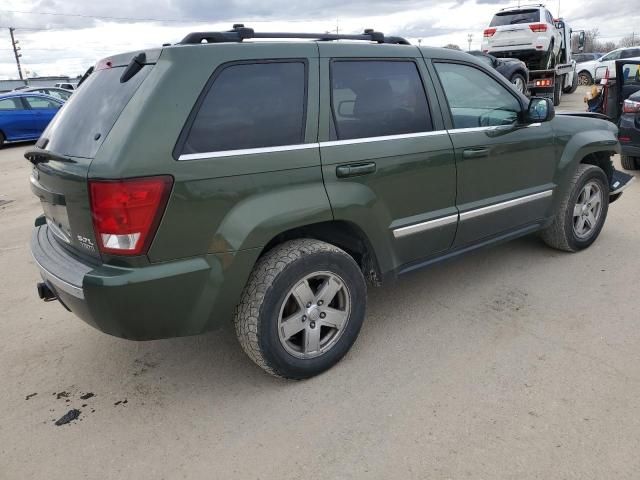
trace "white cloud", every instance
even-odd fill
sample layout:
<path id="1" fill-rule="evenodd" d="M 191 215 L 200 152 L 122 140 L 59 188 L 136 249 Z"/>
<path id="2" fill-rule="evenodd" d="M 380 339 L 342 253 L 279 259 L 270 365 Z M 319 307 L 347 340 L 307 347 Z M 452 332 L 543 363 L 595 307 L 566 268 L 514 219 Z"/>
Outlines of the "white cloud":
<path id="1" fill-rule="evenodd" d="M 81 74 L 98 59 L 116 53 L 157 46 L 167 42 L 175 42 L 193 30 L 227 30 L 234 21 L 249 23 L 258 31 L 303 31 L 322 32 L 335 29 L 337 17 L 341 32 L 355 33 L 370 27 L 390 35 L 402 35 L 415 42 L 421 37 L 423 45 L 442 46 L 451 42 L 467 48 L 467 34 L 473 34 L 472 48 L 479 49 L 483 30 L 497 9 L 508 4 L 490 0 L 452 1 L 448 2 L 404 0 L 393 2 L 378 0 L 353 0 L 347 3 L 341 0 L 316 0 L 311 11 L 308 3 L 300 0 L 238 0 L 219 2 L 200 0 L 115 0 L 98 4 L 77 0 L 4 0 L 0 9 L 0 27 L 49 28 L 43 31 L 17 28 L 16 34 L 22 48 L 22 61 L 25 69 L 40 75 Z M 562 0 L 562 15 L 574 29 L 599 27 L 603 40 L 615 40 L 632 32 L 640 23 L 640 12 L 627 0 L 609 0 L 605 12 L 599 0 Z M 8 10 L 82 14 L 117 17 L 173 19 L 169 22 L 138 22 L 61 16 L 9 13 Z M 0 78 L 14 78 L 18 75 L 6 31 L 6 42 L 0 44 Z M 553 13 L 557 13 L 558 1 L 547 4 Z M 200 21 L 176 21 L 183 19 L 204 19 Z"/>

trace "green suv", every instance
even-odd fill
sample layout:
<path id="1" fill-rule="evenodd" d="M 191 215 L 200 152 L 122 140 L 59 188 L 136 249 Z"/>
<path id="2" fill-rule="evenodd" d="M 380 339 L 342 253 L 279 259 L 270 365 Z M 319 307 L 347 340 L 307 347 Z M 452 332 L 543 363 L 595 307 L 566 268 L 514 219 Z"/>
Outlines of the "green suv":
<path id="1" fill-rule="evenodd" d="M 31 248 L 44 282 L 37 284 L 41 299 L 55 300 L 98 330 L 123 338 L 142 340 L 201 334 L 234 319 L 239 342 L 252 360 L 271 374 L 296 379 L 311 377 L 333 366 L 352 346 L 364 321 L 368 282 L 379 285 L 406 273 L 481 247 L 536 232 L 552 247 L 574 252 L 590 246 L 603 227 L 610 199 L 616 199 L 629 178 L 614 170 L 610 157 L 620 151 L 614 124 L 595 118 L 556 115 L 549 99 L 523 97 L 504 78 L 465 52 L 413 46 L 404 40 L 368 30 L 361 35 L 263 34 L 237 24 L 230 32 L 193 32 L 177 45 L 114 56 L 99 62 L 26 156 L 33 164 L 31 188 L 41 201 L 45 214 L 36 219 Z M 259 41 L 271 37 L 289 38 L 286 42 Z"/>

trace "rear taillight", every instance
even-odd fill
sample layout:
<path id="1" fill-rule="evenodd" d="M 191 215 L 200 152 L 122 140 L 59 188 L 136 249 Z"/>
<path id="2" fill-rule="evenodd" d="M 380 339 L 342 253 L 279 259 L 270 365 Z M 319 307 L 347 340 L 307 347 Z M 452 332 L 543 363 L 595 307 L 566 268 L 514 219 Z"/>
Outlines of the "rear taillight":
<path id="1" fill-rule="evenodd" d="M 146 253 L 152 241 L 163 213 L 174 181 L 170 175 L 113 181 L 90 180 L 89 185 L 91 210 L 96 238 L 101 252 L 110 254 L 123 255 L 138 255 Z"/>
<path id="2" fill-rule="evenodd" d="M 625 100 L 623 104 L 623 113 L 640 113 L 640 102 L 631 100 Z"/>
<path id="3" fill-rule="evenodd" d="M 537 87 L 549 87 L 553 86 L 553 80 L 551 79 L 541 79 L 539 80 L 535 80 L 535 81 L 534 85 Z"/>
<path id="4" fill-rule="evenodd" d="M 491 37 L 496 33 L 497 29 L 495 28 L 489 28 L 484 30 L 484 37 L 487 38 Z"/>
<path id="5" fill-rule="evenodd" d="M 538 23 L 536 24 L 530 24 L 529 27 L 533 32 L 546 32 L 548 27 L 547 28 L 547 24 L 542 23 Z"/>

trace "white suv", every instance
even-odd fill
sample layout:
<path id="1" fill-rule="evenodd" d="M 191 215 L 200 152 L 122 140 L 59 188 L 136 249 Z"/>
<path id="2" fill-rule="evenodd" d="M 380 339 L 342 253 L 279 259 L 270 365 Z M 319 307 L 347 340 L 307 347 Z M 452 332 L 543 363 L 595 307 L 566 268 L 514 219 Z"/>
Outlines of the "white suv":
<path id="1" fill-rule="evenodd" d="M 482 46 L 483 52 L 499 57 L 515 57 L 528 60 L 537 61 L 533 68 L 549 69 L 553 67 L 562 47 L 562 34 L 556 27 L 552 14 L 542 5 L 513 7 L 500 10 L 493 18 L 488 29 L 484 30 Z"/>
<path id="2" fill-rule="evenodd" d="M 640 57 L 640 47 L 634 47 L 620 48 L 610 52 L 596 60 L 581 63 L 578 65 L 579 85 L 590 85 L 594 80 L 596 76 L 596 70 L 604 67 L 608 67 L 610 79 L 616 77 L 615 61 L 621 59 L 629 59 L 637 57 Z"/>

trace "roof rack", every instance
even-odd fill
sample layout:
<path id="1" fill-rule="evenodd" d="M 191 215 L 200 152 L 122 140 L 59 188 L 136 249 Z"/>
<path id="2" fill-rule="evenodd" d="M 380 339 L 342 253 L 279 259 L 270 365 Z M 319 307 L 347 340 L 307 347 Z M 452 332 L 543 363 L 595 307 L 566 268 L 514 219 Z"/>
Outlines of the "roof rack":
<path id="1" fill-rule="evenodd" d="M 510 10 L 521 9 L 527 7 L 541 7 L 545 8 L 547 7 L 543 4 L 523 4 L 523 5 L 501 8 L 500 11 Z"/>
<path id="2" fill-rule="evenodd" d="M 242 24 L 234 24 L 232 30 L 221 32 L 192 32 L 182 39 L 178 44 L 182 45 L 208 43 L 240 43 L 246 39 L 311 39 L 321 41 L 348 40 L 355 40 L 375 42 L 379 44 L 394 44 L 409 45 L 410 43 L 402 37 L 386 36 L 382 32 L 377 32 L 372 29 L 365 30 L 363 34 L 357 35 L 329 34 L 331 33 L 318 34 L 310 33 L 284 33 L 256 32 L 251 28 L 246 27 Z"/>

